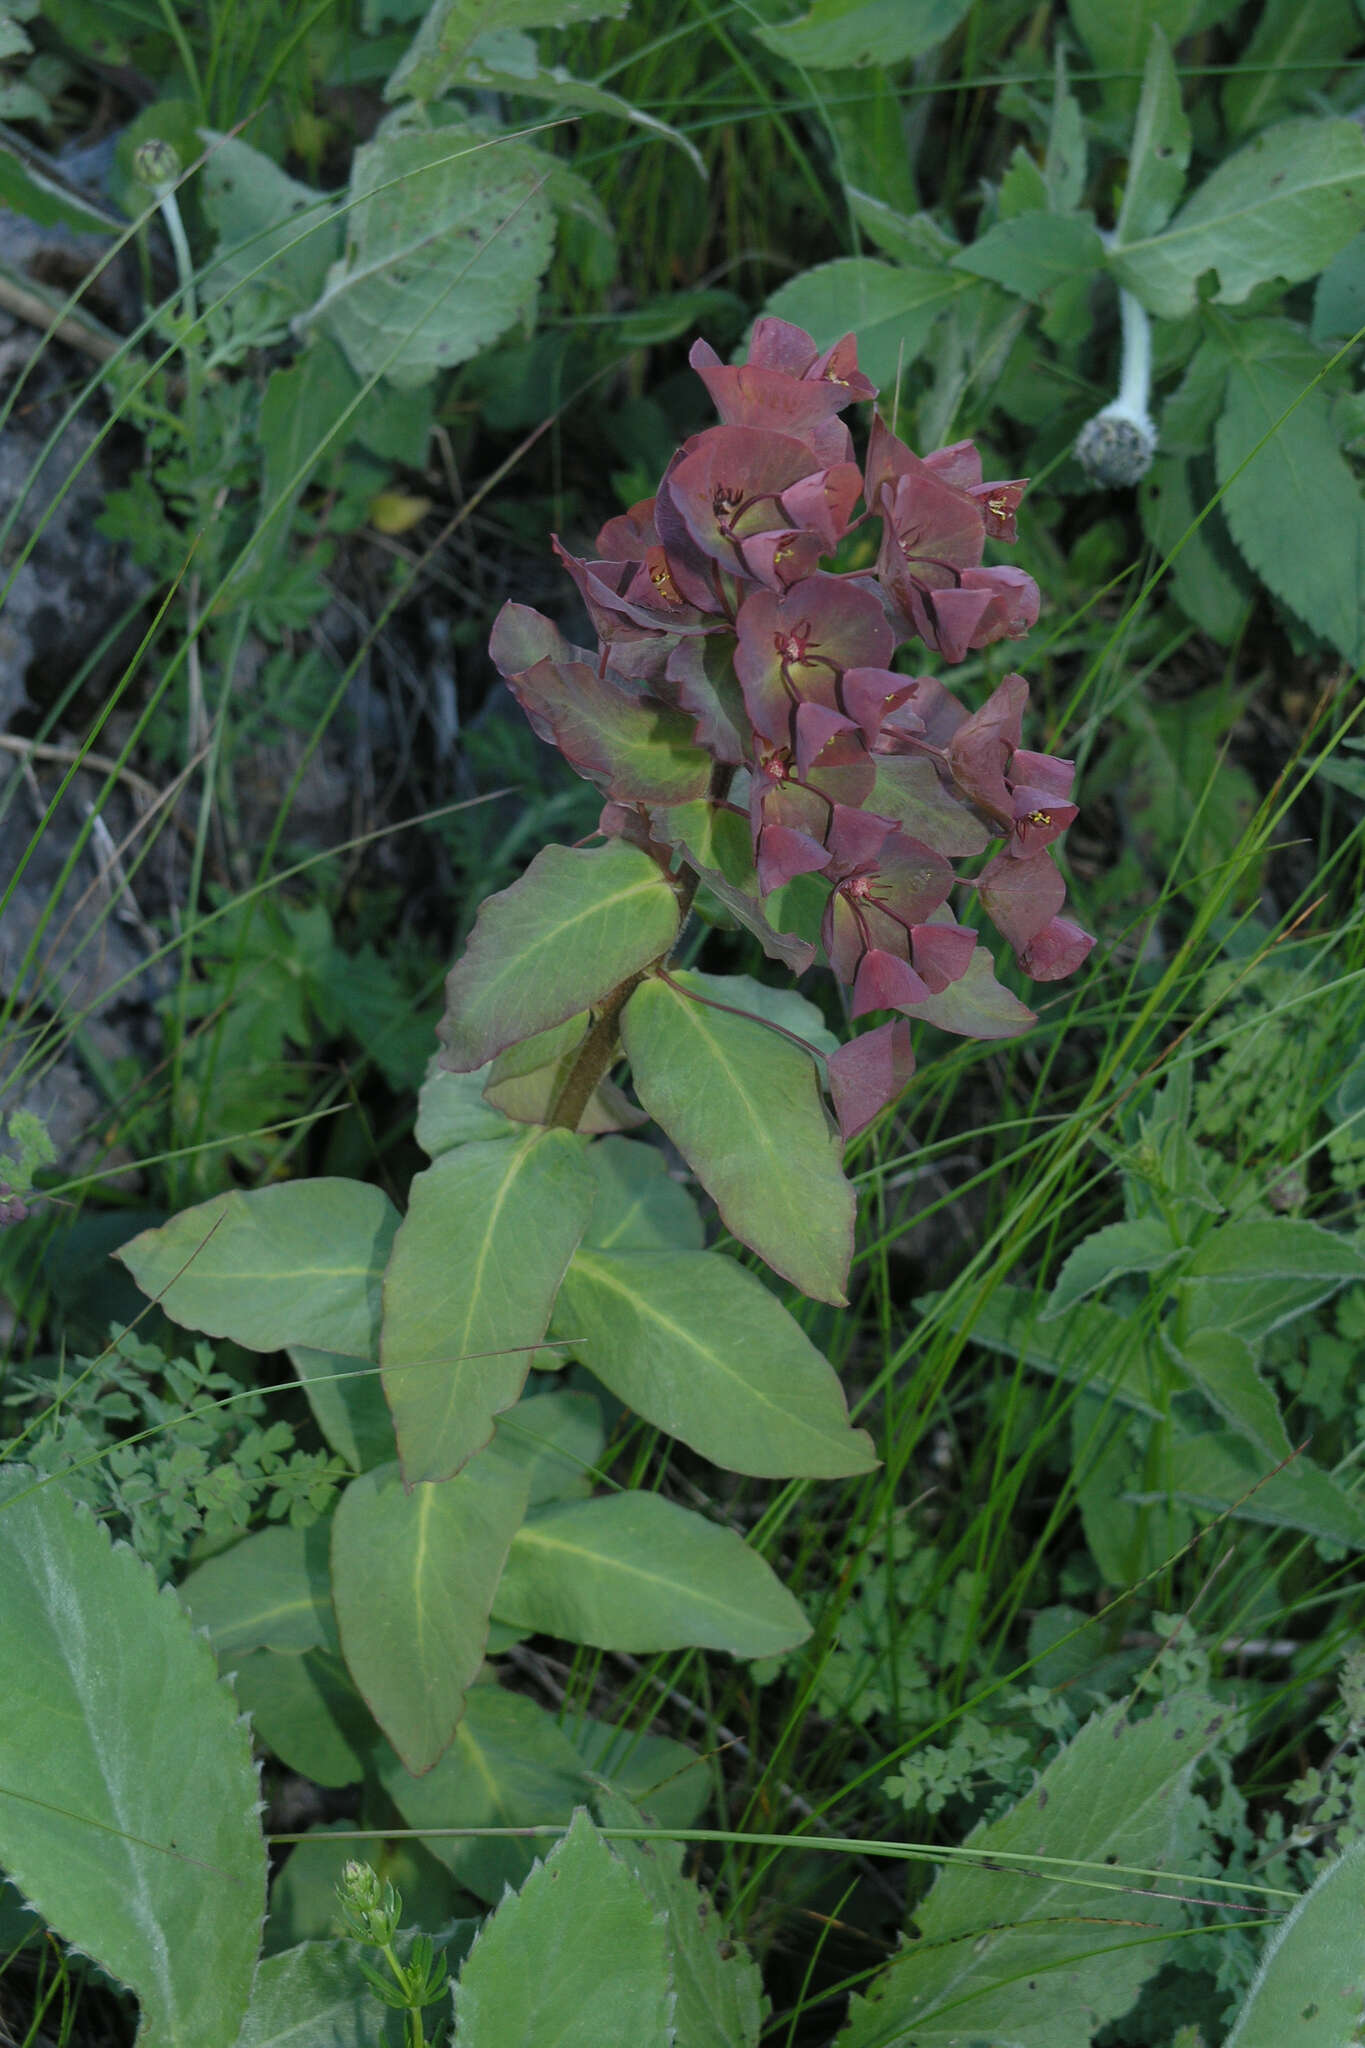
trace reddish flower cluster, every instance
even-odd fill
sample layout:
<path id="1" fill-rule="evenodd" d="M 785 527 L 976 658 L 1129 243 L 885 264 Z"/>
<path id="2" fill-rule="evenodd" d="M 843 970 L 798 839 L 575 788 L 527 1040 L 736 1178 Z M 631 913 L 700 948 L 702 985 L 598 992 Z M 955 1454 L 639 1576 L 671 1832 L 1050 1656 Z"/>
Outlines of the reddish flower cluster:
<path id="1" fill-rule="evenodd" d="M 749 362 L 730 367 L 700 340 L 690 354 L 725 423 L 690 438 L 671 463 L 655 496 L 606 523 L 591 561 L 557 550 L 580 592 L 600 642 L 597 654 L 569 647 L 547 620 L 523 606 L 506 605 L 493 632 L 492 655 L 537 729 L 608 796 L 602 827 L 669 855 L 690 840 L 678 820 L 702 798 L 749 821 L 753 856 L 746 874 L 704 872 L 781 957 L 804 965 L 812 952 L 770 930 L 762 901 L 808 875 L 829 885 L 819 934 L 828 962 L 852 990 L 852 1015 L 890 1010 L 975 1036 L 1007 1035 L 1033 1020 L 996 982 L 971 930 L 947 910 L 956 860 L 1005 843 L 970 885 L 1031 978 L 1051 981 L 1073 972 L 1094 942 L 1060 913 L 1065 890 L 1047 848 L 1073 819 L 1071 763 L 1021 747 L 1027 684 L 1010 674 L 975 713 L 932 676 L 907 677 L 890 667 L 898 644 L 915 636 L 947 662 L 1030 629 L 1038 615 L 1038 588 L 1020 569 L 981 565 L 987 540 L 1013 541 L 1022 481 L 986 482 L 971 442 L 918 457 L 875 418 L 861 472 L 841 410 L 876 393 L 857 367 L 852 335 L 822 355 L 803 331 L 768 318 L 756 324 Z M 907 1027 L 899 1017 L 854 1041 L 830 1062 L 834 1099 L 846 1132 L 861 1128 L 913 1071 Z M 836 573 L 821 567 L 862 517 L 881 521 L 876 569 Z"/>

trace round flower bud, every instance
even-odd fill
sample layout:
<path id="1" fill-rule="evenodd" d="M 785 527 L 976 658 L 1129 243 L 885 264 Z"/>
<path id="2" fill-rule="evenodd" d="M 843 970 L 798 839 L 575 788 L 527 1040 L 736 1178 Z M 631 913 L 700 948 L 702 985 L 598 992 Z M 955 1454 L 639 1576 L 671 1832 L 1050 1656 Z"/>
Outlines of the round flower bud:
<path id="1" fill-rule="evenodd" d="M 1123 487 L 1137 484 L 1150 468 L 1156 452 L 1156 433 L 1152 421 L 1144 415 L 1133 414 L 1117 406 L 1109 406 L 1085 424 L 1073 445 L 1075 454 L 1092 483 L 1107 487 Z"/>
<path id="2" fill-rule="evenodd" d="M 140 142 L 134 150 L 132 158 L 132 173 L 138 182 L 154 190 L 173 184 L 180 175 L 182 168 L 181 156 L 174 145 L 164 139 L 152 137 Z"/>

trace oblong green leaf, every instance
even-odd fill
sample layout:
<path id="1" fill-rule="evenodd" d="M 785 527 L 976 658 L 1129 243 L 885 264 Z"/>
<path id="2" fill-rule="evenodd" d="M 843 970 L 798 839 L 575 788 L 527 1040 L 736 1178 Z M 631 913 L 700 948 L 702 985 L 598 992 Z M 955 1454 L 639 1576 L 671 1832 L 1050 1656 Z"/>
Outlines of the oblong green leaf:
<path id="1" fill-rule="evenodd" d="M 1365 1253 L 1354 1242 L 1302 1218 L 1249 1218 L 1225 1224 L 1211 1231 L 1195 1250 L 1185 1277 L 1205 1283 L 1240 1284 L 1278 1279 L 1313 1281 L 1327 1279 L 1344 1281 L 1365 1278 Z"/>
<path id="2" fill-rule="evenodd" d="M 752 33 L 778 56 L 791 63 L 817 69 L 842 69 L 855 65 L 891 66 L 923 53 L 948 36 L 967 12 L 969 0 L 817 0 L 805 15 L 786 23 L 752 24 Z"/>
<path id="3" fill-rule="evenodd" d="M 484 1927 L 466 1959 L 454 1995 L 460 2048 L 601 2048 L 608 2043 L 630 2043 L 632 2048 L 673 2048 L 673 1997 L 665 1946 L 665 1927 L 653 1904 L 580 1807 L 565 1836 L 527 1878 L 519 1895 L 506 1896 Z"/>
<path id="4" fill-rule="evenodd" d="M 332 1586 L 343 1653 L 351 1674 L 379 1724 L 410 1771 L 427 1771 L 449 1745 L 464 1707 L 465 1695 L 483 1661 L 492 1599 L 512 1538 L 527 1506 L 527 1474 L 509 1459 L 494 1453 L 472 1459 L 454 1478 L 405 1490 L 395 1463 L 352 1480 L 337 1507 L 332 1529 Z"/>
<path id="5" fill-rule="evenodd" d="M 1290 1457 L 1292 1449 L 1276 1397 L 1257 1372 L 1254 1350 L 1244 1338 L 1224 1329 L 1212 1327 L 1185 1332 L 1172 1347 L 1182 1367 L 1217 1412 L 1273 1463 Z"/>
<path id="6" fill-rule="evenodd" d="M 1145 1218 L 1106 1225 L 1088 1235 L 1067 1257 L 1039 1321 L 1047 1322 L 1067 1312 L 1073 1305 L 1128 1274 L 1157 1272 L 1179 1256 L 1181 1247 L 1174 1242 L 1169 1227 L 1159 1219 Z"/>
<path id="7" fill-rule="evenodd" d="M 771 1477 L 833 1477 L 871 1470 L 878 1461 L 867 1433 L 851 1429 L 838 1376 L 781 1304 L 756 1277 L 722 1254 L 679 1251 L 598 1251 L 579 1248 L 566 1276 L 556 1313 L 555 1330 L 577 1341 L 577 1353 L 609 1390 L 635 1412 L 727 1470 Z"/>
<path id="8" fill-rule="evenodd" d="M 360 1951 L 349 1940 L 304 1941 L 261 1961 L 238 2048 L 375 2048 L 376 2042 L 394 2043 L 402 2040 L 402 2023 L 397 2014 L 383 2014 L 360 1967 Z M 347 1843 L 347 1852 L 359 1845 Z"/>
<path id="9" fill-rule="evenodd" d="M 727 1650 L 741 1658 L 775 1655 L 804 1640 L 811 1631 L 799 1605 L 756 1552 L 735 1533 L 652 1493 L 627 1492 L 545 1509 L 524 1524 L 514 1540 L 494 1607 L 499 1620 L 604 1649 L 647 1651 L 696 1646 Z"/>
<path id="10" fill-rule="evenodd" d="M 0 1724 L 0 1863 L 49 1924 L 136 1993 L 143 2011 L 138 2048 L 234 2048 L 251 1991 L 265 1898 L 266 1859 L 257 1810 L 258 1788 L 248 1735 L 228 1686 L 219 1682 L 208 1645 L 198 1640 L 178 1604 L 129 1548 L 114 1545 L 93 1518 L 19 1466 L 0 1470 L 0 1667 L 4 1672 L 5 1709 Z"/>
<path id="11" fill-rule="evenodd" d="M 678 935 L 678 901 L 664 873 L 646 854 L 615 839 L 599 849 L 544 848 L 517 883 L 484 903 L 464 954 L 447 979 L 447 1012 L 438 1033 L 445 1045 L 441 1064 L 461 1072 L 480 1066 L 504 1048 L 588 1009 L 621 983 L 667 953 Z"/>
<path id="12" fill-rule="evenodd" d="M 178 1595 L 196 1627 L 207 1631 L 220 1662 L 243 1650 L 269 1649 L 296 1654 L 313 1649 L 335 1650 L 338 1646 L 330 1593 L 327 1523 L 316 1523 L 306 1530 L 276 1525 L 248 1535 L 193 1569 L 179 1585 Z"/>
<path id="13" fill-rule="evenodd" d="M 323 1178 L 219 1195 L 130 1240 L 115 1252 L 142 1290 L 176 1322 L 261 1352 L 297 1344 L 361 1359 L 373 1359 L 378 1338 L 382 1276 L 399 1218 L 383 1190 L 354 1180 Z"/>
<path id="14" fill-rule="evenodd" d="M 824 1110 L 814 1059 L 759 1022 L 690 998 L 679 984 L 651 977 L 636 990 L 623 1012 L 622 1035 L 639 1099 L 671 1138 L 714 1199 L 728 1228 L 779 1273 L 813 1297 L 842 1305 L 850 1257 L 856 1200 L 841 1168 L 842 1146 Z"/>
<path id="15" fill-rule="evenodd" d="M 1129 156 L 1127 179 L 1116 225 L 1117 244 L 1156 234 L 1165 224 L 1180 197 L 1191 152 L 1191 129 L 1182 104 L 1180 85 L 1169 44 L 1158 21 L 1151 22 L 1142 87 Z"/>
<path id="16" fill-rule="evenodd" d="M 1087 216 L 1035 211 L 999 221 L 953 259 L 956 267 L 999 284 L 1006 290 L 1033 301 L 1064 282 L 1100 269 L 1104 248 L 1092 219 Z"/>
<path id="17" fill-rule="evenodd" d="M 293 1655 L 264 1649 L 233 1660 L 232 1681 L 240 1705 L 250 1716 L 255 1737 L 280 1761 L 321 1786 L 340 1787 L 357 1783 L 364 1777 L 366 1754 L 378 1740 L 374 1721 L 348 1677 L 340 1658 L 317 1650 Z"/>
<path id="18" fill-rule="evenodd" d="M 1259 283 L 1278 277 L 1291 284 L 1315 275 L 1365 223 L 1365 136 L 1350 119 L 1290 120 L 1270 129 L 1218 167 L 1161 233 L 1127 241 L 1110 252 L 1109 265 L 1115 276 L 1156 316 L 1175 319 L 1194 309 L 1198 279 L 1210 268 L 1218 273 L 1218 301 L 1241 303 Z"/>
<path id="19" fill-rule="evenodd" d="M 1358 2038 L 1365 2007 L 1365 1947 L 1360 1934 L 1365 1921 L 1365 1841 L 1357 1840 L 1323 1872 L 1272 1934 L 1247 1997 L 1226 2041 L 1226 2048 L 1341 2048 Z"/>
<path id="20" fill-rule="evenodd" d="M 1136 1503 L 1177 1501 L 1254 1523 L 1294 1529 L 1357 1550 L 1365 1550 L 1365 1508 L 1344 1486 L 1302 1454 L 1278 1471 L 1265 1453 L 1237 1433 L 1206 1431 L 1190 1437 L 1176 1436 L 1165 1456 L 1162 1468 L 1163 1489 L 1150 1494 L 1132 1486 L 1126 1497 Z"/>
<path id="21" fill-rule="evenodd" d="M 595 1182 L 584 1155 L 584 1139 L 562 1130 L 534 1129 L 517 1139 L 484 1141 L 456 1147 L 412 1180 L 409 1211 L 396 1237 L 385 1284 L 381 1353 L 384 1389 L 393 1415 L 406 1483 L 448 1478 L 491 1440 L 494 1417 L 518 1400 L 536 1347 L 545 1334 L 559 1285 L 591 1213 Z"/>
<path id="22" fill-rule="evenodd" d="M 642 1250 L 701 1250 L 706 1234 L 698 1208 L 687 1190 L 670 1174 L 664 1153 L 654 1144 L 610 1136 L 591 1146 L 587 1156 L 598 1185 L 585 1243 L 605 1251 Z"/>

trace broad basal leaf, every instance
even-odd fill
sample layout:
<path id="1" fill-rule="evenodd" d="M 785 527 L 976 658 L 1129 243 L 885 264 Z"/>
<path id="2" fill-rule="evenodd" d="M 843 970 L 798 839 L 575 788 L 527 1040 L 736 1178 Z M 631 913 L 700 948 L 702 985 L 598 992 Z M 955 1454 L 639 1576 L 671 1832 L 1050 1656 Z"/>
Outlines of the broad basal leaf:
<path id="1" fill-rule="evenodd" d="M 332 266 L 322 293 L 302 319 L 332 336 L 361 377 L 382 373 L 400 388 L 414 388 L 492 343 L 523 313 L 551 257 L 554 235 L 553 210 L 542 188 L 552 166 L 525 144 L 451 124 L 431 131 L 387 133 L 355 151 L 346 211 L 346 244 L 341 260 Z"/>
<path id="2" fill-rule="evenodd" d="M 862 65 L 891 66 L 921 54 L 946 38 L 966 14 L 969 0 L 817 0 L 805 15 L 784 23 L 753 24 L 752 32 L 778 57 L 792 64 L 817 69 L 839 69 Z"/>
<path id="3" fill-rule="evenodd" d="M 569 1267 L 556 1311 L 555 1333 L 575 1340 L 576 1354 L 625 1405 L 725 1469 L 773 1477 L 837 1477 L 872 1469 L 877 1460 L 868 1436 L 849 1427 L 846 1404 L 836 1374 L 779 1302 L 757 1278 L 721 1254 L 679 1251 L 580 1251 Z"/>
<path id="4" fill-rule="evenodd" d="M 566 1835 L 528 1876 L 519 1895 L 506 1897 L 484 1926 L 464 1963 L 454 1996 L 460 2048 L 604 2048 L 604 2043 L 630 2043 L 632 2048 L 674 2048 L 673 1999 L 663 1927 L 649 1898 L 580 1808 Z"/>
<path id="5" fill-rule="evenodd" d="M 1092 219 L 1082 215 L 1067 215 L 1038 211 L 996 223 L 954 259 L 957 267 L 1002 285 L 1006 290 L 1033 301 L 1066 281 L 1099 270 L 1103 260 L 1103 247 Z"/>
<path id="6" fill-rule="evenodd" d="M 1360 1938 L 1365 1919 L 1365 1842 L 1357 1840 L 1327 1867 L 1270 1936 L 1256 1976 L 1226 2042 L 1226 2048 L 1324 2048 L 1342 2048 L 1358 2036 L 1365 2017 L 1365 1946 Z"/>
<path id="7" fill-rule="evenodd" d="M 519 881 L 483 904 L 465 953 L 447 979 L 447 1012 L 439 1031 L 445 1046 L 441 1064 L 461 1072 L 480 1066 L 504 1048 L 588 1009 L 629 977 L 666 954 L 678 936 L 678 901 L 665 875 L 649 857 L 618 839 L 598 849 L 543 848 Z"/>
<path id="8" fill-rule="evenodd" d="M 381 1752 L 378 1771 L 384 1788 L 410 1828 L 515 1828 L 566 1821 L 590 1790 L 581 1758 L 551 1715 L 528 1698 L 484 1682 L 471 1688 L 453 1743 L 431 1771 L 415 1778 L 394 1757 Z M 497 1903 L 506 1885 L 518 1886 L 532 1865 L 538 1845 L 511 1837 L 483 1839 L 433 1835 L 424 1844 L 467 1889 L 490 1905 Z"/>
<path id="9" fill-rule="evenodd" d="M 374 1357 L 378 1333 L 381 1281 L 399 1217 L 382 1190 L 357 1181 L 326 1177 L 217 1196 L 130 1240 L 115 1252 L 142 1290 L 180 1324 L 261 1352 L 299 1344 L 366 1360 Z"/>
<path id="10" fill-rule="evenodd" d="M 169 1590 L 161 1590 L 137 1556 L 25 1467 L 0 1469 L 0 1659 L 6 1703 L 0 1725 L 0 1864 L 52 1928 L 134 1991 L 143 2009 L 138 2048 L 235 2048 L 251 1989 L 265 1898 L 265 1854 L 257 1811 L 258 1787 L 247 1734 L 230 1691 Z"/>
<path id="11" fill-rule="evenodd" d="M 917 359 L 939 314 L 962 290 L 962 281 L 941 264 L 890 264 L 872 257 L 847 257 L 812 266 L 778 288 L 767 300 L 764 312 L 805 328 L 823 348 L 852 330 L 857 336 L 859 366 L 879 388 L 893 388 L 899 372 Z"/>
<path id="12" fill-rule="evenodd" d="M 841 1166 L 841 1146 L 823 1108 L 814 1058 L 762 1024 L 692 998 L 680 987 L 653 977 L 638 988 L 623 1012 L 622 1033 L 636 1091 L 716 1201 L 726 1226 L 784 1276 L 815 1298 L 841 1304 L 851 1253 L 855 1202 Z"/>
<path id="13" fill-rule="evenodd" d="M 527 1474 L 516 1464 L 492 1452 L 470 1460 L 454 1478 L 405 1490 L 396 1463 L 364 1475 L 349 1485 L 332 1520 L 332 1585 L 343 1654 L 359 1689 L 404 1764 L 417 1775 L 429 1768 L 449 1745 L 464 1706 L 465 1694 L 483 1662 L 492 1597 L 527 1500 Z"/>
<path id="14" fill-rule="evenodd" d="M 396 1238 L 385 1283 L 381 1353 L 384 1387 L 395 1423 L 405 1482 L 446 1479 L 489 1441 L 495 1416 L 519 1397 L 534 1348 L 544 1336 L 561 1279 L 588 1221 L 595 1187 L 581 1138 L 562 1130 L 532 1129 L 518 1139 L 485 1141 L 455 1148 L 413 1179 L 409 1210 Z"/>
<path id="15" fill-rule="evenodd" d="M 1350 662 L 1365 656 L 1365 634 L 1356 586 L 1365 552 L 1365 502 L 1357 478 L 1339 449 L 1326 392 L 1309 387 L 1323 359 L 1272 355 L 1269 349 L 1284 333 L 1277 323 L 1255 323 L 1238 331 L 1216 441 L 1219 480 L 1227 486 L 1221 507 L 1234 540 L 1253 570 L 1308 627 L 1328 640 Z"/>
<path id="16" fill-rule="evenodd" d="M 1221 164 L 1162 232 L 1126 242 L 1109 254 L 1110 269 L 1153 315 L 1176 319 L 1194 309 L 1198 279 L 1208 270 L 1217 271 L 1219 302 L 1240 303 L 1262 282 L 1277 278 L 1293 284 L 1316 274 L 1365 222 L 1365 136 L 1352 120 L 1315 118 L 1283 122 Z"/>
<path id="17" fill-rule="evenodd" d="M 384 1398 L 377 1364 L 362 1364 L 353 1357 L 291 1344 L 287 1352 L 321 1431 L 329 1446 L 356 1472 L 390 1460 L 394 1453 L 393 1423 Z"/>
<path id="18" fill-rule="evenodd" d="M 736 1533 L 649 1492 L 626 1492 L 544 1509 L 525 1523 L 515 1539 L 495 1602 L 496 1617 L 513 1625 L 605 1649 L 648 1651 L 695 1646 L 722 1649 L 742 1658 L 775 1655 L 803 1640 L 811 1632 L 799 1606 L 766 1564 Z"/>
<path id="19" fill-rule="evenodd" d="M 1088 2048 L 1100 2026 L 1124 2013 L 1167 1950 L 1159 1935 L 1182 1924 L 1177 1882 L 1126 1875 L 1104 1882 L 1106 1864 L 1176 1872 L 1188 1789 L 1199 1761 L 1216 1740 L 1226 1712 L 1193 1693 L 1162 1703 L 1145 1720 L 1129 1721 L 1122 1702 L 1093 1717 L 1008 1815 L 973 1830 L 966 1843 L 990 1864 L 946 1868 L 914 1916 L 918 1936 L 877 1979 L 868 1998 L 855 1998 L 837 2048 L 952 2048 L 979 2041 L 997 2048 Z M 1058 1862 L 1012 1865 L 1009 1851 Z"/>
<path id="20" fill-rule="evenodd" d="M 331 1602 L 328 1557 L 329 1532 L 327 1523 L 316 1523 L 304 1530 L 285 1525 L 270 1526 L 245 1536 L 190 1571 L 177 1590 L 196 1628 L 206 1630 L 221 1665 L 228 1669 L 235 1653 L 266 1648 L 296 1654 L 313 1649 L 337 1649 L 337 1637 Z"/>
<path id="21" fill-rule="evenodd" d="M 527 1485 L 527 1505 L 534 1507 L 551 1500 L 585 1496 L 592 1491 L 595 1467 L 603 1450 L 606 1436 L 599 1398 L 586 1391 L 557 1389 L 553 1392 L 527 1397 L 499 1416 L 495 1440 L 499 1457 L 521 1470 Z"/>
<path id="22" fill-rule="evenodd" d="M 1191 130 L 1183 109 L 1180 85 L 1168 42 L 1158 22 L 1152 22 L 1141 93 L 1129 156 L 1127 180 L 1116 226 L 1118 245 L 1156 235 L 1168 220 L 1181 194 L 1191 151 Z"/>

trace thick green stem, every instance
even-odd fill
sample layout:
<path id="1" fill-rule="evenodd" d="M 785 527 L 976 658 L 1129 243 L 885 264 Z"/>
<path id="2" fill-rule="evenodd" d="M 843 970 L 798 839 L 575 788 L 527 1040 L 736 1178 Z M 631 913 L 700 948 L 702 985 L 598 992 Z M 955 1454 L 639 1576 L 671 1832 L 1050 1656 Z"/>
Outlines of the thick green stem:
<path id="1" fill-rule="evenodd" d="M 644 978 L 643 970 L 627 978 L 604 999 L 580 1048 L 574 1064 L 553 1106 L 548 1122 L 551 1128 L 576 1129 L 596 1088 L 606 1076 L 616 1057 L 620 1015 L 626 1003 Z"/>

